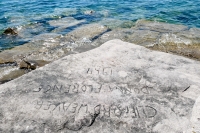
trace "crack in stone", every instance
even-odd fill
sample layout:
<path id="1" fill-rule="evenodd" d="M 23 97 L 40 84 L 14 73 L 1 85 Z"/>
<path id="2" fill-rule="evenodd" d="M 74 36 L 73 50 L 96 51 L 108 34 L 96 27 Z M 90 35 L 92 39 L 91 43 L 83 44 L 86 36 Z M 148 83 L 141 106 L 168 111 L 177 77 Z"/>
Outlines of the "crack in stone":
<path id="1" fill-rule="evenodd" d="M 68 120 L 62 124 L 62 125 L 57 131 L 63 130 L 65 128 L 69 129 L 67 130 L 78 131 L 82 129 L 82 128 L 86 126 L 87 127 L 89 127 L 93 125 L 95 121 L 95 120 L 98 116 L 100 113 L 100 112 L 95 113 L 97 112 L 93 113 L 95 114 L 89 114 L 89 115 L 84 117 L 84 118 L 77 121 L 75 121 L 75 117 L 73 117 L 69 120 Z"/>

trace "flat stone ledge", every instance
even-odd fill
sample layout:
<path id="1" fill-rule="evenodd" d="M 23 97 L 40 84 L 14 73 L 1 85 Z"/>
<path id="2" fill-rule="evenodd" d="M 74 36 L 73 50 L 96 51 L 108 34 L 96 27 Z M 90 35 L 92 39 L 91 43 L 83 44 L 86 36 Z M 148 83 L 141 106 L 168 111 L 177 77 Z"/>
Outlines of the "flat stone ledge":
<path id="1" fill-rule="evenodd" d="M 162 52 L 153 51 L 137 45 L 121 41 L 116 39 L 109 41 L 97 48 L 83 53 L 66 56 L 45 66 L 20 77 L 7 83 L 0 85 L 0 131 L 5 132 L 31 132 L 38 133 L 45 132 L 66 133 L 77 132 L 81 133 L 90 132 L 100 132 L 131 133 L 135 132 L 140 133 L 155 133 L 160 132 L 164 133 L 175 132 L 199 132 L 200 127 L 197 122 L 199 114 L 197 112 L 199 104 L 196 100 L 200 94 L 199 87 L 200 89 L 200 62 Z"/>

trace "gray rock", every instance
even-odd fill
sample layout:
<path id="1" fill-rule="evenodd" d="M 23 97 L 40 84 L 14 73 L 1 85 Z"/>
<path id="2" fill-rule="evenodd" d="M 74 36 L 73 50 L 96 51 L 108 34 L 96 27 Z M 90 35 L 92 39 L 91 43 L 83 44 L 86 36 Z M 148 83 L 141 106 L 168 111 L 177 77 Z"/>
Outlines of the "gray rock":
<path id="1" fill-rule="evenodd" d="M 182 57 L 165 53 L 149 50 L 144 47 L 116 40 L 112 40 L 91 51 L 67 56 L 9 82 L 4 84 L 0 85 L 0 130 L 5 133 L 9 132 L 20 133 L 27 133 L 28 132 L 39 133 L 43 132 L 48 133 L 92 133 L 96 132 L 103 133 L 175 133 L 183 132 L 187 133 L 196 132 L 200 132 L 199 118 L 200 98 L 198 98 L 200 94 L 200 63 L 196 61 Z"/>

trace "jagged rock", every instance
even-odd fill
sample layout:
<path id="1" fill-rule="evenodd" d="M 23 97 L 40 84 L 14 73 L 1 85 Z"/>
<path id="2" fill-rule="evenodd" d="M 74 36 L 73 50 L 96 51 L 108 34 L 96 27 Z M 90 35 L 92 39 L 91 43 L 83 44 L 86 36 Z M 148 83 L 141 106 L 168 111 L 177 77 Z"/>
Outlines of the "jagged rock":
<path id="1" fill-rule="evenodd" d="M 200 127 L 199 122 L 199 113 L 200 77 L 200 62 L 162 52 L 152 51 L 140 46 L 116 40 L 112 40 L 93 50 L 78 54 L 69 55 L 7 83 L 0 85 L 0 130 L 5 133 L 10 132 L 30 132 L 39 133 L 43 132 L 60 133 L 75 133 L 98 132 L 102 133 L 106 132 L 123 133 L 170 133 L 187 132 L 185 133 L 199 132 Z"/>
<path id="2" fill-rule="evenodd" d="M 29 69 L 34 70 L 38 67 L 44 66 L 45 65 L 49 63 L 48 61 L 40 60 L 26 60 L 28 61 L 24 60 L 20 63 L 20 69 Z"/>
<path id="3" fill-rule="evenodd" d="M 17 35 L 17 33 L 14 29 L 10 28 L 7 28 L 3 33 L 3 34 L 10 35 Z"/>
<path id="4" fill-rule="evenodd" d="M 98 45 L 99 45 L 111 39 L 115 39 L 116 38 L 139 45 L 141 45 L 154 50 L 162 51 L 170 53 L 173 53 L 191 58 L 200 60 L 200 29 L 198 28 L 190 28 L 186 26 L 180 25 L 170 24 L 166 23 L 158 22 L 143 20 L 139 20 L 130 28 L 116 28 L 111 31 L 104 34 L 92 43 Z M 104 21 L 100 23 L 105 23 Z M 111 27 L 113 26 L 111 22 Z M 115 24 L 117 23 L 116 21 Z"/>
<path id="5" fill-rule="evenodd" d="M 0 53 L 0 64 L 3 64 L 7 62 L 16 62 L 20 65 L 21 63 L 21 68 L 30 68 L 30 65 L 27 65 L 27 63 L 23 62 L 23 59 L 27 61 L 38 61 L 36 62 L 40 64 L 40 63 L 44 64 L 44 62 L 48 63 L 64 56 L 71 53 L 83 52 L 87 50 L 89 50 L 97 46 L 92 46 L 92 41 L 97 38 L 103 34 L 108 30 L 107 27 L 98 24 L 94 24 L 80 25 L 80 23 L 84 23 L 84 21 L 79 21 L 74 19 L 70 17 L 67 18 L 65 18 L 55 21 L 50 21 L 49 23 L 60 28 L 65 27 L 64 30 L 68 27 L 74 28 L 70 33 L 64 36 L 63 36 L 59 34 L 51 33 L 47 33 L 35 36 L 29 43 L 19 46 L 13 48 L 9 50 L 5 50 L 1 52 Z M 33 70 L 37 67 L 32 67 Z M 71 23 L 64 23 L 66 22 L 70 22 L 71 20 Z"/>

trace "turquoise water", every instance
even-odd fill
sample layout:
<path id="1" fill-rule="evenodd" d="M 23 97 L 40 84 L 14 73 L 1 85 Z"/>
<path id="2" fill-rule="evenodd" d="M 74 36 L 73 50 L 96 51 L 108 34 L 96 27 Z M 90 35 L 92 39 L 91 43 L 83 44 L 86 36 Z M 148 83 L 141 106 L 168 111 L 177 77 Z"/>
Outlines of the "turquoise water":
<path id="1" fill-rule="evenodd" d="M 85 19 L 87 23 L 98 22 L 105 18 L 109 18 L 119 20 L 125 20 L 134 22 L 139 19 L 144 19 L 156 21 L 160 21 L 169 23 L 186 25 L 187 26 L 200 28 L 200 0 L 75 0 L 64 0 L 66 1 L 58 0 L 29 0 L 31 1 L 23 0 L 0 0 L 0 34 L 2 34 L 5 28 L 12 27 L 18 29 L 23 29 L 25 36 L 12 36 L 0 35 L 0 50 L 9 48 L 26 43 L 33 37 L 40 34 L 44 33 L 48 33 L 55 29 L 55 27 L 48 24 L 49 20 L 55 20 L 69 16 L 79 20 Z M 90 11 L 93 11 L 91 16 Z M 59 34 L 65 34 L 64 32 Z"/>

